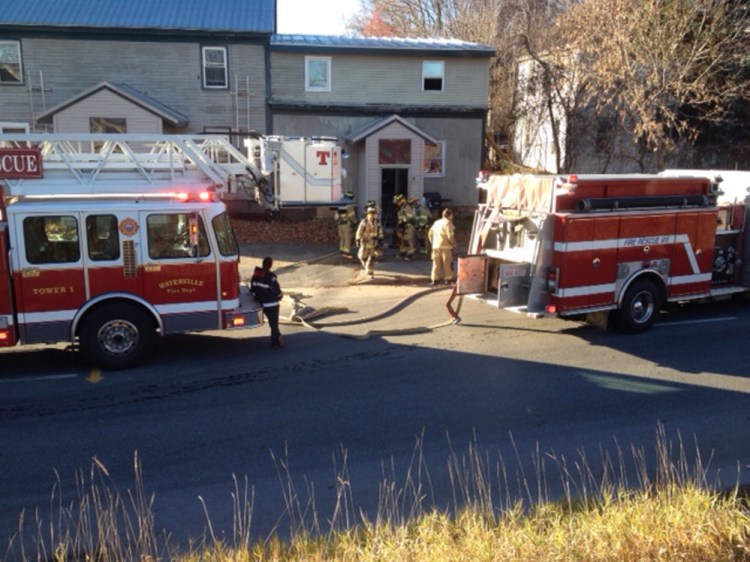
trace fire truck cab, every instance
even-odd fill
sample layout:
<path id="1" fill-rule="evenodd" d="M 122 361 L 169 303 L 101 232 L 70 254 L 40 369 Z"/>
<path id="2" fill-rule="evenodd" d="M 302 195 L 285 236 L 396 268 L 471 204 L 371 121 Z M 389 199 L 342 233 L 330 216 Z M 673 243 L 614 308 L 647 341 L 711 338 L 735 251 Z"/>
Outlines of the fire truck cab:
<path id="1" fill-rule="evenodd" d="M 611 318 L 623 332 L 645 332 L 653 323 L 660 309 L 668 303 L 719 297 L 749 291 L 750 275 L 744 264 L 750 264 L 747 199 L 720 200 L 720 185 L 709 176 L 655 175 L 541 176 L 519 175 L 483 177 L 478 186 L 486 191 L 486 203 L 478 205 L 467 258 L 459 259 L 459 294 L 476 294 L 499 307 L 524 312 L 531 316 L 555 315 L 565 318 L 585 318 L 600 325 Z"/>
<path id="2" fill-rule="evenodd" d="M 183 332 L 253 327 L 260 325 L 262 310 L 239 279 L 239 251 L 224 204 L 218 200 L 210 183 L 151 182 L 146 190 L 142 181 L 124 179 L 120 166 L 114 176 L 88 182 L 68 181 L 53 169 L 45 176 L 42 150 L 31 149 L 38 161 L 32 174 L 16 168 L 22 160 L 10 160 L 17 148 L 0 148 L 0 156 L 7 163 L 0 178 L 5 193 L 0 203 L 0 347 L 37 343 L 70 342 L 94 366 L 110 369 L 131 367 L 144 359 L 160 336 Z"/>

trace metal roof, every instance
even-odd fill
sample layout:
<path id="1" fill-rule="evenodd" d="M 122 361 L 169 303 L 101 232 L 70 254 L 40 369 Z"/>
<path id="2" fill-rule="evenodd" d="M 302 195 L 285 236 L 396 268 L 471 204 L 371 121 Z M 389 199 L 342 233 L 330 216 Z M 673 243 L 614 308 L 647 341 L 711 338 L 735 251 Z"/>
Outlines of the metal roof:
<path id="1" fill-rule="evenodd" d="M 447 54 L 454 54 L 484 56 L 490 57 L 495 55 L 495 48 L 487 45 L 452 39 L 427 38 L 381 37 L 346 36 L 282 34 L 276 34 L 271 37 L 271 49 L 275 51 L 340 51 L 351 50 L 381 52 L 441 52 Z"/>
<path id="2" fill-rule="evenodd" d="M 275 0 L 29 0 L 0 0 L 0 26 L 44 27 L 63 28 L 200 31 L 272 34 L 275 30 Z"/>

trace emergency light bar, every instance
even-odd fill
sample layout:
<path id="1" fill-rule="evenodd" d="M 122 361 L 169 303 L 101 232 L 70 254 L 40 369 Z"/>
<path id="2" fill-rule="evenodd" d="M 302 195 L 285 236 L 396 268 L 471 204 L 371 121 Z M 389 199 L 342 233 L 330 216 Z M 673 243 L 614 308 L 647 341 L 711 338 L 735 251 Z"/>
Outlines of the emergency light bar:
<path id="1" fill-rule="evenodd" d="M 172 200 L 182 202 L 212 202 L 217 200 L 215 192 L 204 186 L 204 190 L 193 192 L 177 192 L 173 191 L 163 192 L 119 192 L 87 194 L 79 193 L 44 195 L 27 195 L 20 198 L 31 201 L 38 200 L 58 201 L 71 200 L 89 200 L 93 197 L 100 200 L 120 200 L 124 199 L 129 200 L 135 199 L 140 200 Z M 0 208 L 0 215 L 3 213 Z"/>

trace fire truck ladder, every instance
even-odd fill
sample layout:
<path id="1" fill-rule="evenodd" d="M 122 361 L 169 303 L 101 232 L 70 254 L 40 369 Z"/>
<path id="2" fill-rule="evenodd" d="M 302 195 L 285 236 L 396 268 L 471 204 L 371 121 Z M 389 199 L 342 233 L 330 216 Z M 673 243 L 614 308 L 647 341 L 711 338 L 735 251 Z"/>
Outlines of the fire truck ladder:
<path id="1" fill-rule="evenodd" d="M 5 179 L 10 191 L 7 196 L 134 193 L 139 190 L 145 194 L 167 188 L 176 189 L 214 188 L 222 198 L 245 198 L 259 182 L 262 175 L 252 162 L 225 137 L 218 135 L 150 135 L 128 134 L 0 134 L 0 148 L 38 148 L 42 152 L 44 177 L 40 179 Z"/>

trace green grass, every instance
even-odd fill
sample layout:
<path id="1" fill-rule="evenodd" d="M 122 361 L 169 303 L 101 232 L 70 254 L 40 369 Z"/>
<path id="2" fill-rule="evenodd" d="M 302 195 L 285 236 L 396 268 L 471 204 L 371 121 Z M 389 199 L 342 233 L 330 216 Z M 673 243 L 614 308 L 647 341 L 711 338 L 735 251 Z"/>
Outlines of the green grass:
<path id="1" fill-rule="evenodd" d="M 187 548 L 178 549 L 156 531 L 152 511 L 153 497 L 145 493 L 138 457 L 134 459 L 135 489 L 120 493 L 102 464 L 95 461 L 88 476 L 76 479 L 77 499 L 68 505 L 60 501 L 59 482 L 52 494 L 48 518 L 38 512 L 31 520 L 23 513 L 4 559 L 27 561 L 67 560 L 147 562 L 165 559 L 176 562 L 325 561 L 389 562 L 500 561 L 538 562 L 655 561 L 750 561 L 750 519 L 746 503 L 737 488 L 729 492 L 710 489 L 701 459 L 688 462 L 681 440 L 675 450 L 659 427 L 653 466 L 649 466 L 645 451 L 631 447 L 629 456 L 618 448 L 615 460 L 603 455 L 602 469 L 595 475 L 584 453 L 572 461 L 535 452 L 535 478 L 507 473 L 504 461 L 492 462 L 473 445 L 465 455 L 452 454 L 448 466 L 453 485 L 454 507 L 450 512 L 429 507 L 430 477 L 418 442 L 412 464 L 400 486 L 389 476 L 380 484 L 380 507 L 373 519 L 357 514 L 353 505 L 345 460 L 337 478 L 338 504 L 327 518 L 328 528 L 322 530 L 311 494 L 300 494 L 294 487 L 286 460 L 275 458 L 291 527 L 290 539 L 282 541 L 276 533 L 259 540 L 252 536 L 253 494 L 248 481 L 234 481 L 232 540 L 216 539 L 209 519 L 209 532 Z M 555 469 L 566 485 L 563 499 L 545 500 L 548 465 Z M 511 481 L 519 490 L 516 500 L 500 491 L 509 489 Z M 637 481 L 631 485 L 625 473 L 634 473 Z"/>

